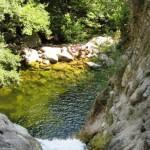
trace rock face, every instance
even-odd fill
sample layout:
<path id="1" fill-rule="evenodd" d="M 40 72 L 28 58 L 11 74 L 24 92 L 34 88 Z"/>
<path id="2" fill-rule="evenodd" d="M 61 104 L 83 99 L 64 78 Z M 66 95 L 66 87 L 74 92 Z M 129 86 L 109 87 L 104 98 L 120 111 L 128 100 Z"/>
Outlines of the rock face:
<path id="1" fill-rule="evenodd" d="M 35 139 L 30 136 L 26 129 L 16 124 L 13 124 L 5 115 L 1 114 L 0 115 L 0 150 L 4 150 L 2 149 L 9 150 L 41 150 L 41 146 L 39 144 Z"/>
<path id="2" fill-rule="evenodd" d="M 123 65 L 118 73 L 118 75 L 110 80 L 108 87 L 97 97 L 95 103 L 85 127 L 81 132 L 84 136 L 83 138 L 89 142 L 89 146 L 91 143 L 91 147 L 95 147 L 99 150 L 100 148 L 99 146 L 102 141 L 105 146 L 105 149 L 110 150 L 150 150 L 150 1 L 148 0 L 140 1 L 142 0 L 130 0 L 129 3 L 132 17 L 132 21 L 130 21 L 128 37 L 128 41 L 125 44 L 126 50 L 121 62 Z M 106 143 L 101 137 L 105 135 L 110 135 L 111 137 L 110 141 Z M 100 141 L 98 145 L 93 144 L 96 139 L 99 141 Z M 98 139 L 98 134 L 100 135 Z"/>

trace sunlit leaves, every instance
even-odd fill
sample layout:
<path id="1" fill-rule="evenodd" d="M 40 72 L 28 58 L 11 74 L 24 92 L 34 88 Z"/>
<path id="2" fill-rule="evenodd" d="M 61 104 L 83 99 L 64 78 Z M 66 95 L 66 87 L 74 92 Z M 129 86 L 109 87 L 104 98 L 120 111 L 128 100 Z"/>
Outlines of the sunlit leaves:
<path id="1" fill-rule="evenodd" d="M 18 83 L 19 81 L 19 73 L 17 72 L 17 68 L 18 68 L 20 64 L 20 60 L 21 60 L 19 56 L 17 55 L 12 54 L 12 52 L 7 48 L 6 47 L 6 46 L 2 37 L 1 35 L 0 38 L 0 86 L 4 85 L 8 85 L 12 83 Z"/>
<path id="2" fill-rule="evenodd" d="M 21 23 L 22 21 L 23 27 L 23 34 L 32 35 L 32 33 L 40 31 L 47 33 L 45 34 L 50 34 L 50 30 L 49 28 L 50 24 L 49 15 L 47 11 L 45 10 L 43 5 L 41 4 L 36 5 L 33 3 L 29 3 L 25 5 L 20 9 L 19 14 L 19 19 Z"/>

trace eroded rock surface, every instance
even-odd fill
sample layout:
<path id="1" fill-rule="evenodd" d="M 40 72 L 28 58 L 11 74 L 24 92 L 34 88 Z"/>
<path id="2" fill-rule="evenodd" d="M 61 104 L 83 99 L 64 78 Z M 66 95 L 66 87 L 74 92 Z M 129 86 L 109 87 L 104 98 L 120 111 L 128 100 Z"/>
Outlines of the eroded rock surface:
<path id="1" fill-rule="evenodd" d="M 125 53 L 120 63 L 122 66 L 118 72 L 118 75 L 110 80 L 108 87 L 98 96 L 97 95 L 96 101 L 91 113 L 88 121 L 85 127 L 82 131 L 82 135 L 92 148 L 96 149 L 100 149 L 100 144 L 105 144 L 105 149 L 112 150 L 150 150 L 150 1 L 148 0 L 143 1 L 137 0 L 132 0 L 129 2 L 132 18 L 129 26 L 128 41 L 125 46 L 126 48 Z M 106 144 L 107 139 L 100 138 L 105 135 L 111 135 L 111 140 Z M 98 134 L 97 141 L 93 141 Z M 95 143 L 99 143 L 96 145 Z"/>
<path id="2" fill-rule="evenodd" d="M 16 124 L 13 124 L 5 115 L 1 114 L 0 115 L 0 150 L 4 150 L 2 149 L 9 150 L 41 150 L 41 146 L 39 144 L 34 138 L 30 136 L 26 129 Z"/>

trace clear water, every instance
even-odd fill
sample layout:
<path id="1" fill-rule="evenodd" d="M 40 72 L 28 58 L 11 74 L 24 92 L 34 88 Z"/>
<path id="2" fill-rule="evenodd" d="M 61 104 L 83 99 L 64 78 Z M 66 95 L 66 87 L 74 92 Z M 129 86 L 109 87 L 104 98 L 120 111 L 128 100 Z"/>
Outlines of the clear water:
<path id="1" fill-rule="evenodd" d="M 65 138 L 71 136 L 79 130 L 84 123 L 91 106 L 95 98 L 97 92 L 99 91 L 100 87 L 107 83 L 102 72 L 103 71 L 95 71 L 87 69 L 83 62 L 74 62 L 67 64 L 61 63 L 53 65 L 51 69 L 47 71 L 42 71 L 38 70 L 36 71 L 30 70 L 21 72 L 22 81 L 19 87 L 4 88 L 0 89 L 0 112 L 6 114 L 12 121 L 17 123 L 25 127 L 29 130 L 30 134 L 36 137 L 41 138 L 46 138 L 50 139 L 54 138 Z"/>

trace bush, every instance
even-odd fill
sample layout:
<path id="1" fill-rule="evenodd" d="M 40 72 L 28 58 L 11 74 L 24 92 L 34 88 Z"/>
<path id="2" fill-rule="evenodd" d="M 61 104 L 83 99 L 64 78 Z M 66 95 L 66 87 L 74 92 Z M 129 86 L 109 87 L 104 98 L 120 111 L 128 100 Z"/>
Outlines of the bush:
<path id="1" fill-rule="evenodd" d="M 50 22 L 48 13 L 49 12 L 45 11 L 44 5 L 40 4 L 31 3 L 27 3 L 27 4 L 20 8 L 19 11 L 19 21 L 22 23 L 23 27 L 23 31 L 22 29 L 23 34 L 30 35 L 31 35 L 36 32 L 42 31 L 43 32 L 47 35 L 51 33 L 49 29 Z"/>
<path id="2" fill-rule="evenodd" d="M 12 0 L 14 1 L 7 0 L 4 0 L 0 1 L 0 25 L 1 27 L 0 32 L 5 34 L 4 35 L 4 36 L 8 34 L 15 38 L 16 38 L 18 35 L 20 39 L 22 37 L 25 35 L 31 35 L 34 33 L 42 32 L 43 33 L 47 35 L 48 35 L 51 33 L 50 28 L 50 20 L 48 12 L 45 9 L 45 5 L 44 5 L 33 0 L 29 0 L 26 4 L 25 1 L 26 0 Z M 6 41 L 9 42 L 11 41 Z"/>
<path id="3" fill-rule="evenodd" d="M 126 19 L 128 15 L 128 10 L 124 0 L 95 0 L 91 1 L 83 0 L 78 1 L 74 0 L 68 1 L 54 0 L 56 1 L 51 1 L 49 4 L 48 11 L 50 12 L 51 16 L 51 20 L 52 24 L 51 28 L 54 36 L 55 35 L 56 35 L 64 37 L 66 41 L 72 42 L 82 40 L 92 36 L 96 34 L 103 34 L 111 32 L 115 32 L 116 30 L 120 30 L 121 26 L 126 23 Z"/>
<path id="4" fill-rule="evenodd" d="M 112 31 L 120 30 L 122 23 L 122 19 L 128 15 L 128 10 L 125 2 L 123 1 L 125 0 L 94 0 L 90 7 L 89 11 L 87 13 L 87 19 L 84 20 L 85 24 L 89 27 L 94 29 L 95 32 L 99 31 L 101 33 L 106 33 Z M 126 23 L 125 21 L 124 23 Z"/>
<path id="5" fill-rule="evenodd" d="M 59 37 L 56 39 L 68 42 L 75 42 L 80 41 L 96 34 L 104 34 L 108 32 L 113 32 L 120 29 L 122 25 L 126 23 L 127 18 L 128 14 L 128 10 L 124 0 L 95 0 L 91 1 L 83 0 L 78 1 L 74 0 L 68 1 L 57 0 L 53 1 L 43 0 L 12 0 L 14 1 L 6 0 L 0 0 L 0 20 L 1 32 L 9 33 L 7 36 L 10 41 L 10 32 L 13 40 L 14 37 L 19 35 L 19 38 L 24 35 L 30 35 L 30 36 L 34 33 L 43 32 L 40 35 L 46 34 L 50 39 L 51 30 L 54 37 Z"/>
<path id="6" fill-rule="evenodd" d="M 75 21 L 73 18 L 73 16 L 72 16 L 68 13 L 64 15 L 64 22 L 61 28 L 63 34 L 66 41 L 71 42 L 79 42 L 83 41 L 83 38 L 84 40 L 87 36 L 86 32 L 84 32 L 84 26 L 82 25 L 80 20 L 79 19 Z"/>
<path id="7" fill-rule="evenodd" d="M 9 85 L 13 83 L 18 83 L 19 81 L 19 72 L 18 74 L 17 70 L 20 65 L 20 57 L 17 55 L 12 54 L 11 50 L 8 49 L 4 43 L 4 41 L 3 41 L 1 36 L 0 38 L 0 86 L 1 86 L 5 85 L 3 86 Z"/>

